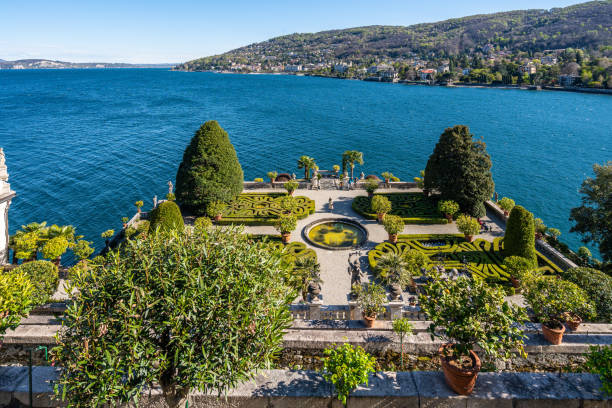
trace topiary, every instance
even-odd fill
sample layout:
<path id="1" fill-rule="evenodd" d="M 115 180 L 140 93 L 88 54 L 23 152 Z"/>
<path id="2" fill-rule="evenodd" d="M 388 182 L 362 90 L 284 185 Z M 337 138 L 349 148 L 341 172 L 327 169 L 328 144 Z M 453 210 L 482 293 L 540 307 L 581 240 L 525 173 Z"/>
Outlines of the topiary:
<path id="1" fill-rule="evenodd" d="M 561 276 L 566 280 L 574 283 L 583 289 L 594 303 L 597 313 L 598 320 L 605 322 L 612 322 L 612 278 L 599 270 L 588 268 L 579 267 L 577 268 L 571 268 L 563 272 Z"/>
<path id="2" fill-rule="evenodd" d="M 194 228 L 196 232 L 200 232 L 200 233 L 205 231 L 212 227 L 213 224 L 210 218 L 206 217 L 199 217 L 195 220 L 194 224 Z"/>
<path id="3" fill-rule="evenodd" d="M 216 121 L 207 121 L 195 134 L 185 151 L 176 176 L 176 196 L 181 205 L 198 214 L 204 214 L 209 203 L 217 201 L 228 202 L 236 198 L 243 188 L 243 172 L 232 144 L 227 133 L 219 125 Z"/>
<path id="4" fill-rule="evenodd" d="M 456 221 L 457 229 L 466 236 L 471 236 L 478 235 L 480 231 L 480 225 L 477 219 L 473 218 L 468 215 L 463 214 L 458 217 Z"/>
<path id="5" fill-rule="evenodd" d="M 10 272 L 14 274 L 23 274 L 28 277 L 34 288 L 34 291 L 32 297 L 33 305 L 43 305 L 54 294 L 58 286 L 59 280 L 59 274 L 57 266 L 51 262 L 43 260 L 38 260 L 24 263 Z"/>
<path id="6" fill-rule="evenodd" d="M 383 220 L 384 230 L 390 235 L 395 235 L 403 231 L 405 225 L 403 220 L 401 217 L 393 215 L 386 215 Z"/>
<path id="7" fill-rule="evenodd" d="M 391 203 L 388 198 L 382 195 L 375 195 L 371 201 L 371 208 L 374 213 L 379 214 L 385 214 L 390 212 L 392 208 Z"/>
<path id="8" fill-rule="evenodd" d="M 178 205 L 172 201 L 166 201 L 161 203 L 154 209 L 150 212 L 149 227 L 149 232 L 153 232 L 158 229 L 167 231 L 174 230 L 182 231 L 184 228 L 184 222 Z"/>
<path id="9" fill-rule="evenodd" d="M 537 266 L 537 256 L 535 248 L 535 236 L 534 219 L 532 214 L 522 206 L 518 205 L 511 210 L 507 223 L 504 238 L 504 256 L 519 256 L 530 260 L 534 266 Z"/>

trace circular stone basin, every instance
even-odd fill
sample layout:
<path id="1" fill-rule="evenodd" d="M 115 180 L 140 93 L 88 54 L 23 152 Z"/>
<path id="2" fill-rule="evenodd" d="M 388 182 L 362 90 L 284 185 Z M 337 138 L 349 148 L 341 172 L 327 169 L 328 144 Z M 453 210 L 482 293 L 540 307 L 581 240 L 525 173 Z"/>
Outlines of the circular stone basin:
<path id="1" fill-rule="evenodd" d="M 356 248 L 367 240 L 367 231 L 357 222 L 347 219 L 326 219 L 319 220 L 305 227 L 303 232 L 305 239 L 314 245 L 322 248 L 335 250 Z"/>

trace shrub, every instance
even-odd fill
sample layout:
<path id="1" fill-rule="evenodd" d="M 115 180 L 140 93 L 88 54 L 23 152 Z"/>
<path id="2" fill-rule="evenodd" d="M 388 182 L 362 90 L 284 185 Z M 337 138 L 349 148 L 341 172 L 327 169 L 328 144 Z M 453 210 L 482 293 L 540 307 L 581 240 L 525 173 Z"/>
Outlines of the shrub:
<path id="1" fill-rule="evenodd" d="M 564 320 L 563 313 L 572 313 L 586 319 L 595 315 L 595 310 L 586 293 L 574 283 L 553 277 L 540 277 L 531 282 L 527 285 L 527 289 L 524 295 L 526 301 L 532 309 L 538 321 L 550 328 L 560 328 Z"/>
<path id="2" fill-rule="evenodd" d="M 279 218 L 275 226 L 276 229 L 282 234 L 286 234 L 290 233 L 296 229 L 297 225 L 297 218 L 292 214 L 288 215 L 284 215 Z"/>
<path id="3" fill-rule="evenodd" d="M 255 178 L 254 181 L 255 182 L 261 183 L 263 182 L 263 178 Z"/>
<path id="4" fill-rule="evenodd" d="M 504 265 L 506 268 L 506 272 L 511 276 L 520 281 L 522 287 L 524 287 L 534 278 L 538 277 L 540 275 L 535 271 L 531 260 L 524 258 L 516 256 L 511 256 L 504 259 Z"/>
<path id="5" fill-rule="evenodd" d="M 365 283 L 362 285 L 354 285 L 353 292 L 357 297 L 357 301 L 364 315 L 368 317 L 374 317 L 379 313 L 381 313 L 385 311 L 384 305 L 387 300 L 386 293 L 383 287 L 375 283 Z"/>
<path id="6" fill-rule="evenodd" d="M 369 179 L 365 181 L 365 189 L 369 195 L 373 194 L 379 187 L 379 183 L 377 180 Z"/>
<path id="7" fill-rule="evenodd" d="M 338 394 L 338 399 L 346 406 L 349 393 L 361 384 L 368 384 L 369 378 L 369 374 L 375 372 L 376 359 L 365 352 L 359 345 L 354 347 L 346 343 L 334 349 L 330 348 L 324 350 L 323 369 L 323 374 L 325 379 L 333 384 L 335 389 Z"/>
<path id="8" fill-rule="evenodd" d="M 406 261 L 402 255 L 394 252 L 389 252 L 381 255 L 376 262 L 376 268 L 379 278 L 388 284 L 398 283 L 403 289 L 410 281 L 412 276 L 407 272 L 407 266 Z"/>
<path id="9" fill-rule="evenodd" d="M 578 249 L 577 254 L 582 260 L 588 261 L 592 256 L 591 252 L 587 247 L 583 246 L 582 246 Z"/>
<path id="10" fill-rule="evenodd" d="M 173 230 L 183 231 L 184 227 L 184 223 L 179 206 L 174 202 L 170 201 L 166 201 L 159 204 L 156 208 L 151 211 L 149 221 L 149 232 L 155 232 L 157 229 L 166 231 Z"/>
<path id="11" fill-rule="evenodd" d="M 448 220 L 438 211 L 436 202 L 434 200 L 427 198 L 421 193 L 378 193 L 371 198 L 364 196 L 358 196 L 354 198 L 351 204 L 353 210 L 368 219 L 377 219 L 377 214 L 372 212 L 371 204 L 373 199 L 379 196 L 385 196 L 391 203 L 391 209 L 387 214 L 398 215 L 408 224 L 447 224 Z"/>
<path id="12" fill-rule="evenodd" d="M 144 204 L 142 200 L 138 200 L 140 201 L 136 201 L 134 204 L 137 208 L 138 212 L 140 212 L 142 207 L 143 207 Z"/>
<path id="13" fill-rule="evenodd" d="M 561 232 L 559 229 L 555 228 L 547 228 L 547 229 L 546 233 L 554 240 L 556 241 L 561 234 Z"/>
<path id="14" fill-rule="evenodd" d="M 393 215 L 386 215 L 383 220 L 383 224 L 385 229 L 388 234 L 393 235 L 398 234 L 403 231 L 405 224 L 401 217 Z"/>
<path id="15" fill-rule="evenodd" d="M 404 348 L 403 343 L 405 335 L 411 335 L 413 331 L 413 326 L 407 318 L 400 318 L 393 321 L 392 324 L 393 331 L 400 337 L 401 359 L 401 368 L 404 368 L 403 358 L 404 354 Z"/>
<path id="16" fill-rule="evenodd" d="M 289 181 L 284 184 L 284 187 L 289 194 L 291 194 L 299 187 L 299 183 L 297 181 L 293 180 Z"/>
<path id="17" fill-rule="evenodd" d="M 42 249 L 42 254 L 44 258 L 55 260 L 57 258 L 61 257 L 67 250 L 69 246 L 68 240 L 64 237 L 59 236 L 48 240 Z"/>
<path id="18" fill-rule="evenodd" d="M 398 177 L 394 176 L 393 175 L 390 179 L 390 181 L 394 182 L 398 182 L 401 180 Z"/>
<path id="19" fill-rule="evenodd" d="M 510 212 L 515 205 L 515 201 L 507 197 L 503 197 L 503 198 L 499 200 L 498 205 L 501 209 L 505 211 Z"/>
<path id="20" fill-rule="evenodd" d="M 293 214 L 296 210 L 298 207 L 297 199 L 292 196 L 285 196 L 281 198 L 280 205 L 281 210 L 285 213 L 288 213 Z"/>
<path id="21" fill-rule="evenodd" d="M 89 258 L 93 254 L 94 250 L 90 245 L 94 242 L 83 240 L 82 239 L 77 241 L 72 249 L 75 255 L 78 260 L 83 260 Z"/>
<path id="22" fill-rule="evenodd" d="M 175 201 L 176 199 L 176 197 L 174 193 L 167 193 L 165 197 L 167 199 L 165 200 L 171 201 Z"/>
<path id="23" fill-rule="evenodd" d="M 387 182 L 392 178 L 395 176 L 390 172 L 384 172 L 382 173 L 381 174 L 382 178 Z"/>
<path id="24" fill-rule="evenodd" d="M 371 201 L 371 207 L 372 211 L 378 214 L 385 214 L 391 211 L 392 206 L 388 198 L 382 195 L 375 195 Z"/>
<path id="25" fill-rule="evenodd" d="M 21 318 L 26 316 L 33 305 L 33 297 L 34 289 L 28 276 L 24 273 L 0 273 L 0 312 L 0 343 L 7 330 L 16 328 L 19 325 Z"/>
<path id="26" fill-rule="evenodd" d="M 14 269 L 8 273 L 18 274 L 22 274 L 27 277 L 33 286 L 33 291 L 32 298 L 33 306 L 42 305 L 54 294 L 58 286 L 59 280 L 59 274 L 57 266 L 48 261 L 42 260 L 36 260 L 38 261 L 27 262 Z"/>
<path id="27" fill-rule="evenodd" d="M 206 217 L 198 217 L 194 222 L 194 229 L 198 232 L 202 232 L 209 229 L 213 224 L 210 218 Z"/>
<path id="28" fill-rule="evenodd" d="M 320 266 L 317 260 L 316 256 L 302 256 L 293 259 L 293 266 L 288 275 L 287 284 L 302 293 L 302 300 L 307 301 L 308 285 L 312 282 L 321 284 L 323 282 L 320 276 Z"/>
<path id="29" fill-rule="evenodd" d="M 416 184 L 418 188 L 422 189 L 424 188 L 425 172 L 426 171 L 422 170 L 420 172 L 420 177 L 414 177 L 414 181 Z"/>
<path id="30" fill-rule="evenodd" d="M 274 182 L 278 174 L 276 171 L 269 171 L 267 174 L 267 176 L 270 180 L 270 182 Z"/>
<path id="31" fill-rule="evenodd" d="M 541 218 L 535 218 L 534 221 L 534 226 L 535 232 L 541 235 L 545 233 L 547 229 L 547 227 L 543 222 Z"/>
<path id="32" fill-rule="evenodd" d="M 456 280 L 442 279 L 440 275 L 433 271 L 432 276 L 433 280 L 423 288 L 423 292 L 419 297 L 420 306 L 432 322 L 428 329 L 432 338 L 438 337 L 452 344 L 451 349 L 455 357 L 468 356 L 476 345 L 491 358 L 509 359 L 516 350 L 524 357 L 523 340 L 525 336 L 517 325 L 527 320 L 527 315 L 523 308 L 509 304 L 504 299 L 504 293 L 500 288 L 492 287 L 483 281 L 460 277 Z"/>
<path id="33" fill-rule="evenodd" d="M 462 233 L 467 236 L 471 236 L 478 235 L 480 231 L 480 225 L 478 222 L 478 220 L 467 215 L 462 214 L 457 218 L 456 223 L 457 229 Z"/>
<path id="34" fill-rule="evenodd" d="M 184 152 L 182 161 L 178 169 L 176 179 L 176 195 L 181 205 L 198 214 L 204 214 L 208 205 L 213 202 L 218 201 L 228 202 L 236 198 L 243 191 L 243 172 L 232 144 L 227 133 L 219 125 L 216 121 L 206 121 L 195 134 Z"/>
<path id="35" fill-rule="evenodd" d="M 225 203 L 221 202 L 212 202 L 208 204 L 206 212 L 209 217 L 215 217 L 221 215 L 221 217 L 225 213 L 227 206 Z"/>
<path id="36" fill-rule="evenodd" d="M 612 277 L 598 270 L 589 268 L 582 268 L 571 268 L 563 272 L 561 276 L 566 280 L 574 283 L 584 290 L 595 306 L 598 320 L 605 322 L 612 322 Z"/>
<path id="37" fill-rule="evenodd" d="M 103 232 L 102 231 L 101 237 L 104 238 L 108 239 L 113 237 L 115 233 L 113 229 L 110 229 Z"/>
<path id="38" fill-rule="evenodd" d="M 519 256 L 531 260 L 533 265 L 537 265 L 537 256 L 535 248 L 535 236 L 533 216 L 530 212 L 521 206 L 517 205 L 511 210 L 507 223 L 504 238 L 504 252 L 505 256 Z"/>
<path id="39" fill-rule="evenodd" d="M 587 356 L 586 366 L 593 374 L 598 374 L 602 383 L 602 391 L 612 397 L 612 346 L 590 346 L 590 352 Z"/>
<path id="40" fill-rule="evenodd" d="M 257 370 L 267 367 L 276 353 L 280 350 L 284 331 L 290 327 L 292 319 L 288 307 L 297 293 L 282 282 L 281 251 L 271 251 L 267 244 L 253 242 L 237 228 L 219 228 L 202 235 L 176 230 L 150 235 L 147 240 L 128 240 L 121 251 L 110 252 L 105 263 L 96 267 L 93 273 L 77 277 L 69 289 L 71 300 L 63 318 L 63 323 L 53 354 L 53 362 L 63 367 L 56 389 L 57 394 L 70 406 L 98 406 L 139 405 L 136 400 L 151 383 L 159 384 L 168 405 L 173 408 L 184 407 L 187 394 L 194 389 L 203 389 L 220 394 L 251 378 Z"/>
<path id="41" fill-rule="evenodd" d="M 442 200 L 438 202 L 438 209 L 441 213 L 449 215 L 451 217 L 456 214 L 459 210 L 459 204 L 452 200 Z"/>

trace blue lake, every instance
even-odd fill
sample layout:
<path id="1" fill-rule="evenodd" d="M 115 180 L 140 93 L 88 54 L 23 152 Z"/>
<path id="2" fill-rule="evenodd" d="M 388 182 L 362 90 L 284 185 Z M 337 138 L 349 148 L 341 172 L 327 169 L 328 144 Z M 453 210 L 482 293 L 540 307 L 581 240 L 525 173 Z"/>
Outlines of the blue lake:
<path id="1" fill-rule="evenodd" d="M 389 170 L 402 179 L 411 180 L 424 166 L 444 128 L 457 124 L 467 124 L 475 135 L 483 138 L 491 155 L 496 189 L 501 196 L 510 196 L 543 219 L 546 224 L 562 230 L 562 240 L 576 249 L 580 245 L 579 236 L 570 233 L 569 210 L 581 203 L 578 190 L 584 177 L 592 175 L 592 165 L 612 159 L 612 97 L 607 95 L 491 89 L 454 89 L 276 75 L 241 75 L 175 72 L 150 69 L 118 70 L 56 70 L 0 71 L 0 146 L 5 149 L 12 187 L 18 194 L 9 212 L 11 234 L 22 224 L 35 221 L 72 225 L 100 248 L 102 230 L 121 227 L 121 217 L 134 214 L 134 201 L 143 199 L 148 210 L 154 195 L 165 196 L 168 180 L 173 180 L 184 149 L 197 128 L 206 120 L 215 119 L 228 131 L 248 180 L 264 176 L 270 170 L 300 174 L 295 162 L 302 153 L 314 157 L 323 170 L 340 163 L 343 150 L 363 150 L 365 165 L 355 171 L 370 174 Z"/>

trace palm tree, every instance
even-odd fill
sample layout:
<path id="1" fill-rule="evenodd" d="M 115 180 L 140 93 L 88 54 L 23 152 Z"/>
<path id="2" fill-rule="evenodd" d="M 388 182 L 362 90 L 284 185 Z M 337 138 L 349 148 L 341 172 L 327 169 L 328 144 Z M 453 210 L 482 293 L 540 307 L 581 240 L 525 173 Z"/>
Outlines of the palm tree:
<path id="1" fill-rule="evenodd" d="M 404 282 L 406 278 L 407 263 L 403 256 L 394 252 L 390 252 L 382 255 L 376 262 L 376 266 L 379 271 L 381 278 L 389 284 L 400 284 L 403 288 L 407 282 Z"/>
<path id="2" fill-rule="evenodd" d="M 310 170 L 316 166 L 316 164 L 314 158 L 304 155 L 298 159 L 297 165 L 299 169 L 300 169 L 304 168 L 305 174 L 305 179 L 308 180 L 310 179 Z"/>
<path id="3" fill-rule="evenodd" d="M 351 150 L 347 150 L 342 154 L 343 171 L 345 171 L 348 164 L 351 169 L 351 178 L 353 178 L 353 174 L 355 165 L 356 164 L 364 165 L 363 157 L 363 153 L 358 151 Z"/>

